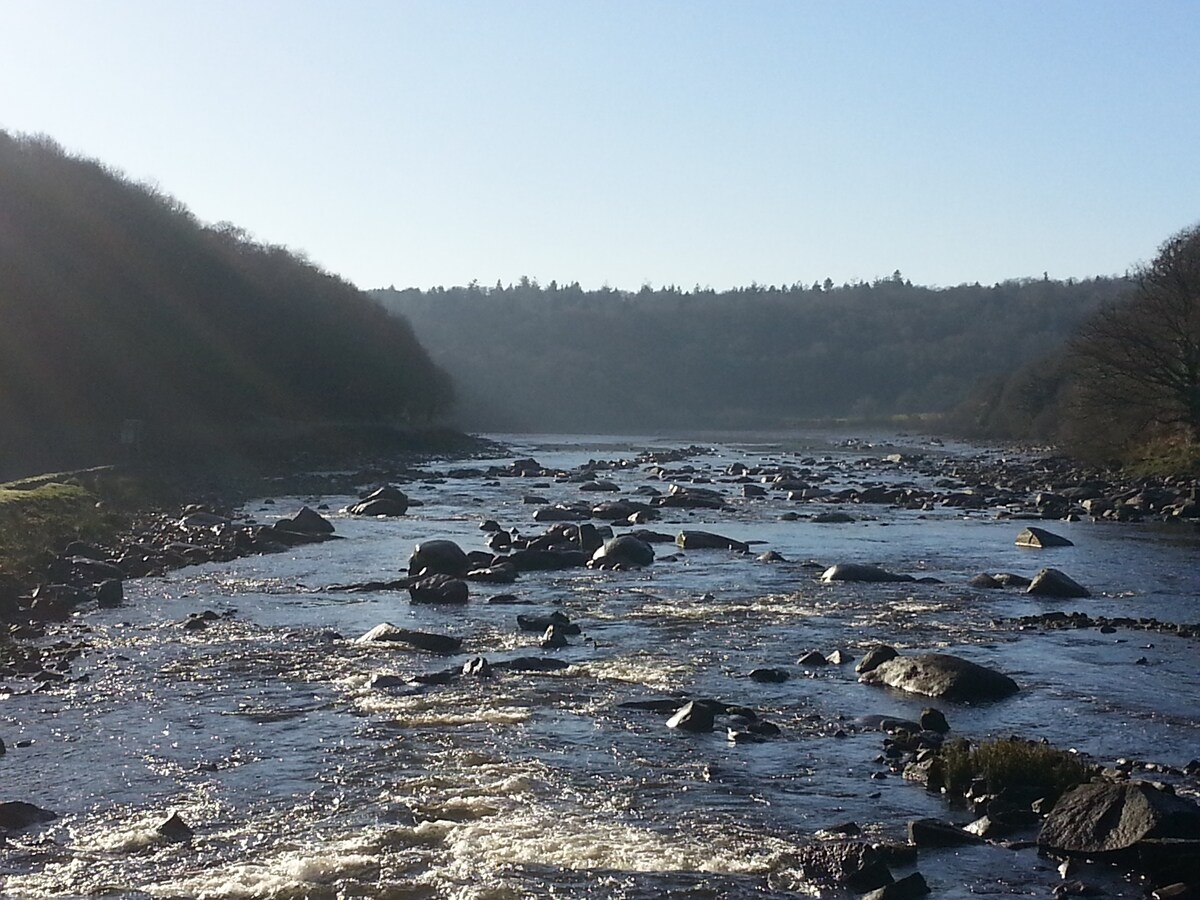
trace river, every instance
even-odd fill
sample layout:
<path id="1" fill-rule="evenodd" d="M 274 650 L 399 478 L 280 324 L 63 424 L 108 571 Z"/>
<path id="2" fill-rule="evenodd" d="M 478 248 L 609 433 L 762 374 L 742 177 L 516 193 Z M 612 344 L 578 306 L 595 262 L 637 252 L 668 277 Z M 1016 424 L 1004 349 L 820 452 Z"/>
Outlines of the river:
<path id="1" fill-rule="evenodd" d="M 897 477 L 878 461 L 897 449 L 949 457 L 986 451 L 901 438 L 849 441 L 835 435 L 707 440 L 502 436 L 509 450 L 497 459 L 430 464 L 426 478 L 401 486 L 423 504 L 399 519 L 360 519 L 338 513 L 355 497 L 272 497 L 249 503 L 244 512 L 262 522 L 324 503 L 341 540 L 128 582 L 124 607 L 82 614 L 46 639 L 88 642 L 71 673 L 89 680 L 35 693 L 0 693 L 3 795 L 55 810 L 61 818 L 42 829 L 10 837 L 0 867 L 5 897 L 515 898 L 520 897 L 790 897 L 820 893 L 799 873 L 795 850 L 831 826 L 853 820 L 871 838 L 902 840 L 911 817 L 969 820 L 970 815 L 888 770 L 881 759 L 882 735 L 853 723 L 867 713 L 917 718 L 929 700 L 858 684 L 852 665 L 797 666 L 804 651 L 840 649 L 857 658 L 873 643 L 956 653 L 1010 674 L 1022 690 L 1009 700 L 977 707 L 938 702 L 956 734 L 977 738 L 1016 734 L 1079 750 L 1104 763 L 1125 756 L 1180 767 L 1200 753 L 1200 657 L 1196 642 L 1152 631 L 1018 630 L 1012 618 L 1057 609 L 1200 623 L 1200 534 L 1190 525 L 1123 525 L 1085 521 L 1044 523 L 1075 545 L 1037 552 L 1014 546 L 1021 524 L 986 510 L 845 507 L 855 521 L 832 525 L 780 516 L 813 510 L 778 493 L 751 501 L 723 474 L 731 463 L 814 466 L 832 487 Z M 632 496 L 639 485 L 667 486 L 640 464 L 604 470 L 621 494 L 581 494 L 577 483 L 547 479 L 439 477 L 460 466 L 502 465 L 523 456 L 562 470 L 695 443 L 711 450 L 664 467 L 727 494 L 728 510 L 665 510 L 654 530 L 706 529 L 755 543 L 752 554 L 655 546 L 660 558 L 643 570 L 527 572 L 512 586 L 472 585 L 472 602 L 456 608 L 411 605 L 406 592 L 333 593 L 324 586 L 399 577 L 415 542 L 442 537 L 482 550 L 481 519 L 539 533 L 524 495 L 535 492 L 554 502 Z M 916 864 L 938 897 L 1047 895 L 1059 880 L 1054 859 L 992 844 L 922 853 Z M 780 737 L 753 745 L 667 729 L 663 716 L 618 705 L 678 692 L 744 704 L 781 727 Z M 371 676 L 429 673 L 482 654 L 492 661 L 533 654 L 569 661 L 565 670 L 381 689 Z M 1031 574 L 1046 564 L 1060 568 L 1092 589 L 1093 597 L 1063 602 L 966 586 L 981 571 Z M 463 652 L 449 657 L 353 639 L 382 622 L 464 638 Z M 809 562 L 873 562 L 941 584 L 821 584 Z M 542 651 L 514 617 L 558 609 L 583 627 L 565 650 Z M 195 830 L 190 843 L 163 842 L 154 828 L 174 810 Z M 770 665 L 793 675 L 780 685 L 752 682 L 745 674 Z M 219 615 L 204 631 L 179 627 L 189 614 L 208 609 Z M 1113 879 L 1108 893 L 1141 897 L 1141 888 Z M 487 604 L 505 591 L 530 605 Z M 763 550 L 777 550 L 784 562 L 757 561 Z"/>

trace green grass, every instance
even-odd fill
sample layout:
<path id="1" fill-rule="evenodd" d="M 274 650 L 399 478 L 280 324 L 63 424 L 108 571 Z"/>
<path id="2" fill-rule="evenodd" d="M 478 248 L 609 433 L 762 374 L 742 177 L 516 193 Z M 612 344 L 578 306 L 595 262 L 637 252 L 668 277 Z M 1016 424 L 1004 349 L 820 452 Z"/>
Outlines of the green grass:
<path id="1" fill-rule="evenodd" d="M 117 476 L 110 470 L 91 470 L 78 473 L 60 473 L 0 484 L 0 572 L 23 580 L 43 566 L 71 540 L 80 540 L 103 543 L 128 525 L 130 511 L 138 505 L 137 483 Z"/>
<path id="2" fill-rule="evenodd" d="M 1200 477 L 1200 444 L 1178 440 L 1154 440 L 1140 447 L 1135 453 L 1131 454 L 1125 466 L 1127 472 L 1135 477 L 1157 477 L 1168 475 Z"/>
<path id="3" fill-rule="evenodd" d="M 1089 767 L 1076 756 L 1048 745 L 1014 738 L 1009 738 L 972 745 L 962 740 L 948 742 L 941 749 L 930 780 L 930 787 L 940 787 L 952 796 L 963 796 L 977 779 L 983 779 L 988 793 L 1012 792 L 1055 799 L 1067 790 L 1086 781 L 1090 777 Z"/>

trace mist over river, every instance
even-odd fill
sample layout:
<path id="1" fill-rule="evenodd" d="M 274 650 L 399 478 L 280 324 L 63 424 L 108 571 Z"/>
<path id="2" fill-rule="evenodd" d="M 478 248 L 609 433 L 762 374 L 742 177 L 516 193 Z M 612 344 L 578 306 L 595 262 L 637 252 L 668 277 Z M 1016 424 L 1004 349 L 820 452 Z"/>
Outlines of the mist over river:
<path id="1" fill-rule="evenodd" d="M 805 503 L 778 491 L 746 499 L 729 466 L 809 468 L 827 489 L 901 481 L 927 487 L 960 457 L 1003 452 L 890 438 L 811 434 L 709 439 L 497 436 L 508 450 L 494 459 L 437 462 L 401 488 L 421 504 L 399 518 L 356 518 L 340 512 L 357 496 L 272 497 L 246 504 L 245 514 L 263 523 L 323 504 L 341 539 L 125 583 L 125 606 L 89 612 L 52 629 L 45 642 L 85 640 L 90 648 L 71 668 L 88 681 L 0 694 L 2 799 L 29 801 L 60 814 L 44 828 L 10 836 L 0 852 L 1 894 L 13 897 L 258 897 L 303 898 L 733 897 L 854 896 L 807 882 L 796 852 L 840 823 L 855 822 L 869 839 L 904 841 L 907 820 L 924 816 L 966 822 L 974 816 L 888 769 L 880 733 L 855 721 L 873 713 L 914 720 L 931 704 L 944 712 L 954 735 L 979 739 L 1014 734 L 1074 749 L 1106 765 L 1121 757 L 1179 768 L 1200 755 L 1200 643 L 1159 631 L 1019 628 L 1014 618 L 1053 611 L 1200 623 L 1200 531 L 1185 523 L 1041 522 L 1075 545 L 1038 551 L 1014 545 L 1024 524 L 994 509 Z M 657 560 L 643 569 L 526 572 L 512 585 L 473 584 L 465 606 L 413 605 L 406 590 L 336 592 L 326 586 L 398 579 L 416 542 L 441 538 L 484 550 L 483 519 L 532 535 L 545 529 L 524 496 L 536 493 L 552 503 L 599 502 L 674 483 L 719 490 L 725 509 L 661 509 L 653 531 L 707 530 L 753 544 L 749 553 L 655 545 Z M 962 705 L 859 684 L 852 664 L 806 667 L 796 661 L 808 650 L 841 650 L 857 659 L 879 641 L 904 651 L 939 650 L 1000 670 L 1021 685 L 1015 697 L 984 705 Z M 992 843 L 921 852 L 915 864 L 937 897 L 1048 895 L 1060 880 L 1056 860 Z M 724 728 L 697 735 L 666 728 L 666 715 L 619 704 L 687 695 L 745 705 L 782 730 L 761 744 L 729 741 Z M 1046 565 L 1061 569 L 1092 590 L 1089 599 L 1058 600 L 967 585 L 978 572 L 1033 574 Z M 566 668 L 420 685 L 403 679 L 455 667 L 478 655 L 494 663 L 522 656 L 556 657 Z M 466 474 L 526 457 L 567 474 L 593 460 L 629 462 L 597 470 L 619 493 L 583 493 L 578 480 Z M 463 638 L 462 651 L 448 656 L 354 640 L 380 623 Z M 559 610 L 583 629 L 564 649 L 543 650 L 515 618 Z M 824 565 L 873 563 L 940 583 L 819 583 Z M 174 809 L 195 831 L 191 842 L 166 842 L 154 829 Z M 898 452 L 943 462 L 936 477 L 889 465 L 884 457 Z M 695 444 L 705 449 L 655 465 L 637 456 Z M 1098 874 L 1109 896 L 1141 897 L 1141 887 Z M 786 669 L 792 677 L 771 685 L 745 677 L 761 666 Z M 181 628 L 190 613 L 217 613 L 204 630 Z M 837 509 L 853 521 L 818 524 L 812 516 Z M 522 605 L 488 604 L 499 593 L 513 593 Z M 1178 793 L 1195 797 L 1196 780 L 1178 779 Z M 784 560 L 759 561 L 771 549 Z"/>

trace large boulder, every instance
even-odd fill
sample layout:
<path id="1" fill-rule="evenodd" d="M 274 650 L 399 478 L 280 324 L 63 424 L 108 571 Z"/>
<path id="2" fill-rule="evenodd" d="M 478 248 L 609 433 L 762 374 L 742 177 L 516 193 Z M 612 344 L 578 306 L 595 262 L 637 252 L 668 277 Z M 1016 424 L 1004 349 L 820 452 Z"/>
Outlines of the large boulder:
<path id="1" fill-rule="evenodd" d="M 861 684 L 884 685 L 903 691 L 967 703 L 1001 699 L 1019 691 L 1018 686 L 1009 676 L 961 658 L 942 653 L 929 653 L 910 656 L 900 656 L 882 663 L 859 678 Z"/>
<path id="2" fill-rule="evenodd" d="M 400 490 L 393 486 L 387 485 L 380 488 L 364 497 L 358 502 L 348 506 L 346 512 L 352 515 L 369 516 L 383 516 L 390 517 L 401 516 L 405 514 L 410 504 L 409 498 Z"/>
<path id="3" fill-rule="evenodd" d="M 914 580 L 912 576 L 894 573 L 873 565 L 848 563 L 834 565 L 826 569 L 819 578 L 824 583 L 841 582 L 909 582 Z"/>
<path id="4" fill-rule="evenodd" d="M 622 535 L 605 542 L 592 556 L 589 565 L 607 567 L 616 565 L 627 566 L 647 566 L 654 561 L 654 551 L 650 544 L 632 535 Z"/>
<path id="5" fill-rule="evenodd" d="M 1038 549 L 1063 546 L 1073 546 L 1073 542 L 1068 539 L 1039 527 L 1032 526 L 1026 528 L 1018 534 L 1015 542 L 1017 546 Z"/>
<path id="6" fill-rule="evenodd" d="M 437 539 L 422 542 L 416 545 L 409 559 L 408 570 L 410 576 L 438 574 L 461 578 L 471 569 L 470 562 L 466 554 L 458 544 L 451 540 Z"/>
<path id="7" fill-rule="evenodd" d="M 683 530 L 676 536 L 676 544 L 681 548 L 687 550 L 714 549 L 731 550 L 744 553 L 749 551 L 749 546 L 744 542 L 713 533 L 703 531 Z"/>
<path id="8" fill-rule="evenodd" d="M 1041 596 L 1064 598 L 1081 598 L 1090 596 L 1090 591 L 1059 570 L 1052 568 L 1045 568 L 1038 572 L 1029 585 L 1025 593 Z"/>
<path id="9" fill-rule="evenodd" d="M 281 519 L 276 523 L 276 527 L 304 534 L 321 535 L 332 534 L 335 530 L 335 526 L 319 513 L 307 506 L 303 506 L 291 519 Z"/>
<path id="10" fill-rule="evenodd" d="M 815 885 L 844 887 L 860 893 L 892 883 L 893 879 L 882 852 L 870 844 L 863 841 L 826 841 L 814 843 L 797 848 L 798 866 L 802 871 L 804 880 Z"/>
<path id="11" fill-rule="evenodd" d="M 1143 782 L 1134 781 L 1125 783 L 1093 782 L 1079 786 L 1060 797 L 1047 818 L 1038 837 L 1038 845 L 1047 850 L 1090 854 L 1128 850 L 1149 839 L 1200 839 L 1200 805 Z"/>

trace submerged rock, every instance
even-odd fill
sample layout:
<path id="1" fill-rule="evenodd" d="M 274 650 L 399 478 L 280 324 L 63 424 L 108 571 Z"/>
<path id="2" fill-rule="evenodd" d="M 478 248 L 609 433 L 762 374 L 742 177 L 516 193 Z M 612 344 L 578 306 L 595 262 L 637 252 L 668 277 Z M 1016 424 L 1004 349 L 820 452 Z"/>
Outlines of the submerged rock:
<path id="1" fill-rule="evenodd" d="M 913 582 L 912 576 L 894 573 L 873 565 L 848 563 L 849 564 L 836 564 L 826 569 L 819 578 L 824 583 L 840 582 L 866 582 L 870 583 L 895 582 Z"/>
<path id="2" fill-rule="evenodd" d="M 376 626 L 356 640 L 356 643 L 365 643 L 390 642 L 399 643 L 436 653 L 455 653 L 461 648 L 462 640 L 454 637 L 400 628 L 389 623 L 385 622 Z"/>
<path id="3" fill-rule="evenodd" d="M 860 677 L 860 683 L 889 686 L 903 691 L 968 703 L 1001 699 L 1019 691 L 1018 685 L 1009 676 L 961 658 L 942 653 L 929 653 L 910 656 L 900 656 L 882 663 Z"/>

